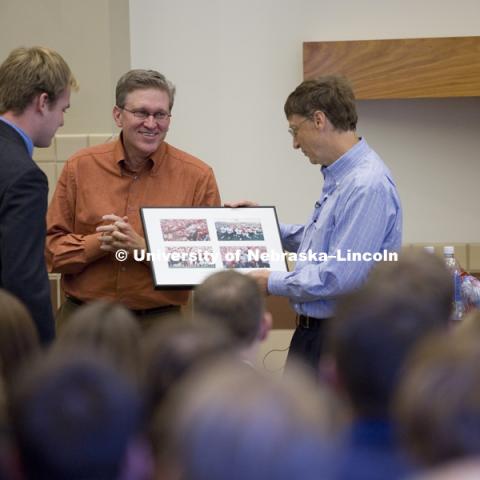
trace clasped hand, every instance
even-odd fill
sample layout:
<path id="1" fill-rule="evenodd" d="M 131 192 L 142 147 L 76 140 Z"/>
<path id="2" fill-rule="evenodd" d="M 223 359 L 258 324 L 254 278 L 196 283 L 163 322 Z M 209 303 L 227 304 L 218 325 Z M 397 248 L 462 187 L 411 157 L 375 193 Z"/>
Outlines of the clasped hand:
<path id="1" fill-rule="evenodd" d="M 114 252 L 122 248 L 132 254 L 134 250 L 145 250 L 146 246 L 145 239 L 135 231 L 129 222 L 126 216 L 122 217 L 112 214 L 102 216 L 103 221 L 111 223 L 97 227 L 96 231 L 102 234 L 99 238 L 101 244 L 99 249 L 110 252 Z"/>

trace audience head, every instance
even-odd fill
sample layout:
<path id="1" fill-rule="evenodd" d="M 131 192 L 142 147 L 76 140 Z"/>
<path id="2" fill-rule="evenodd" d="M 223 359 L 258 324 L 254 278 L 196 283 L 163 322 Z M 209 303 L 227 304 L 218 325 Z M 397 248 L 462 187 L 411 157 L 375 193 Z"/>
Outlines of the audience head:
<path id="1" fill-rule="evenodd" d="M 196 289 L 194 295 L 194 306 L 195 312 L 209 320 L 224 326 L 230 333 L 239 346 L 247 347 L 256 341 L 265 339 L 271 327 L 272 321 L 270 313 L 266 311 L 264 299 L 254 279 L 249 276 L 232 270 L 218 272 L 210 276 L 200 285 Z"/>
<path id="2" fill-rule="evenodd" d="M 141 360 L 140 346 L 141 340 L 141 329 L 132 313 L 119 304 L 99 300 L 83 306 L 72 315 L 61 331 L 56 345 L 63 347 L 82 347 L 91 349 L 109 357 L 118 368 L 136 380 L 140 376 Z"/>
<path id="3" fill-rule="evenodd" d="M 400 288 L 404 290 L 408 289 L 418 306 L 424 308 L 429 317 L 447 321 L 451 315 L 454 291 L 450 273 L 447 268 L 443 259 L 424 250 L 412 249 L 401 253 L 397 262 L 387 262 L 379 263 L 371 272 L 369 281 L 377 284 L 389 284 L 393 290 Z"/>
<path id="4" fill-rule="evenodd" d="M 152 329 L 145 338 L 143 348 L 144 358 L 144 380 L 147 408 L 151 412 L 161 403 L 174 384 L 189 372 L 199 367 L 205 362 L 232 351 L 232 339 L 224 329 L 214 328 L 206 322 L 199 321 L 192 323 L 182 318 L 178 317 L 165 322 Z"/>
<path id="5" fill-rule="evenodd" d="M 419 345 L 410 358 L 405 376 L 400 386 L 396 402 L 397 417 L 408 449 L 420 463 L 432 466 L 452 461 L 478 457 L 480 453 L 480 371 L 480 347 L 476 336 L 459 335 L 453 336 L 444 335 Z"/>
<path id="6" fill-rule="evenodd" d="M 8 383 L 14 376 L 19 368 L 35 354 L 39 351 L 40 345 L 37 331 L 30 314 L 24 305 L 15 297 L 7 291 L 0 289 L 0 354 L 1 370 L 4 380 Z"/>
<path id="7" fill-rule="evenodd" d="M 26 479 L 39 480 L 85 480 L 113 480 L 119 478 L 128 456 L 130 446 L 141 427 L 142 414 L 141 402 L 134 388 L 107 362 L 89 353 L 84 354 L 70 350 L 55 350 L 46 357 L 25 369 L 11 390 L 11 421 L 14 438 Z"/>
<path id="8" fill-rule="evenodd" d="M 323 455 L 322 437 L 331 427 L 330 408 L 318 387 L 312 384 L 300 374 L 286 377 L 280 382 L 262 376 L 244 364 L 225 362 L 221 365 L 208 366 L 185 379 L 169 396 L 163 409 L 158 412 L 157 423 L 160 427 L 155 438 L 160 448 L 158 462 L 162 478 L 182 478 L 186 480 L 257 479 L 279 480 L 297 478 L 304 480 L 322 478 L 326 471 Z"/>
<path id="9" fill-rule="evenodd" d="M 354 93 L 351 86 L 346 78 L 336 75 L 329 75 L 320 77 L 314 80 L 308 80 L 301 83 L 289 96 L 286 101 L 284 108 L 287 119 L 295 115 L 311 119 L 314 117 L 316 111 L 322 111 L 328 119 L 335 130 L 342 131 L 355 131 L 358 118 L 356 110 Z"/>
<path id="10" fill-rule="evenodd" d="M 331 325 L 330 348 L 334 358 L 339 383 L 343 388 L 357 415 L 371 417 L 384 417 L 389 415 L 392 397 L 403 369 L 406 357 L 417 342 L 432 333 L 447 328 L 449 308 L 444 300 L 444 295 L 450 299 L 451 286 L 437 293 L 434 285 L 423 285 L 430 280 L 431 271 L 437 271 L 439 276 L 435 285 L 441 285 L 444 279 L 445 271 L 430 254 L 420 255 L 420 263 L 411 262 L 411 256 L 401 257 L 399 261 L 388 265 L 378 265 L 380 271 L 374 272 L 364 286 L 340 299 L 335 318 Z M 427 261 L 422 265 L 422 258 Z"/>

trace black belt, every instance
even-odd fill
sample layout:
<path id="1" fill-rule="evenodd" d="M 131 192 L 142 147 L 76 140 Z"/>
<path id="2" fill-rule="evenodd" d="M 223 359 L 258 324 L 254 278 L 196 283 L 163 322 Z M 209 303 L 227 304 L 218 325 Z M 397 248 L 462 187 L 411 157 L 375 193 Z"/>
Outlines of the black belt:
<path id="1" fill-rule="evenodd" d="M 146 309 L 127 309 L 133 314 L 138 317 L 160 313 L 172 312 L 180 310 L 180 306 L 174 305 L 168 305 Z M 66 296 L 67 300 L 78 306 L 83 306 L 86 302 L 79 299 L 71 296 Z"/>
<path id="2" fill-rule="evenodd" d="M 316 329 L 321 327 L 325 322 L 329 320 L 328 318 L 319 318 L 313 317 L 306 315 L 297 315 L 297 326 L 308 329 Z"/>

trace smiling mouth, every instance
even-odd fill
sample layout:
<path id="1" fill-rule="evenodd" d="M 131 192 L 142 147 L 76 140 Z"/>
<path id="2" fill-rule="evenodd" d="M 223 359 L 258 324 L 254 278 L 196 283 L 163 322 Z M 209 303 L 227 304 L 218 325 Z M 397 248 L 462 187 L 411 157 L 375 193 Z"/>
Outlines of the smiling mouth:
<path id="1" fill-rule="evenodd" d="M 150 132 L 140 131 L 139 133 L 144 136 L 150 138 L 152 138 L 158 135 L 158 132 Z"/>

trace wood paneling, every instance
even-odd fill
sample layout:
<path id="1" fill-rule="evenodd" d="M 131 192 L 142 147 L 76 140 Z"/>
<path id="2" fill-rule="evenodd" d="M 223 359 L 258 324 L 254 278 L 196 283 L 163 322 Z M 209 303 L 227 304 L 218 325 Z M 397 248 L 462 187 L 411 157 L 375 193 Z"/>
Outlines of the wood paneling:
<path id="1" fill-rule="evenodd" d="M 478 274 L 480 271 L 480 243 L 472 243 L 468 245 L 469 259 L 469 271 L 472 273 Z"/>
<path id="2" fill-rule="evenodd" d="M 303 46 L 304 79 L 310 79 L 327 74 L 343 74 L 351 81 L 357 99 L 431 98 L 450 97 L 480 96 L 480 37 L 451 37 L 447 38 L 431 38 L 357 41 L 317 42 L 305 42 Z"/>
<path id="3" fill-rule="evenodd" d="M 288 298 L 284 297 L 276 296 L 272 295 L 266 297 L 266 305 L 268 310 L 272 314 L 273 318 L 273 329 L 294 329 L 296 326 L 296 314 L 290 305 Z"/>

